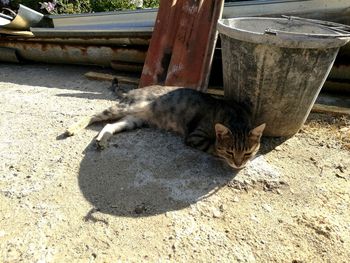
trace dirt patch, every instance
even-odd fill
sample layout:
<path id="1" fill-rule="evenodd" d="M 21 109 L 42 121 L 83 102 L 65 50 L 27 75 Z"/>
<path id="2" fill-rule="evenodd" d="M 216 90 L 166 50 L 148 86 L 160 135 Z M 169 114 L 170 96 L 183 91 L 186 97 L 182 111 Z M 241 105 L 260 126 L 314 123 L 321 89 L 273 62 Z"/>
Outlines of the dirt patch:
<path id="1" fill-rule="evenodd" d="M 0 64 L 0 83 L 0 258 L 0 262 L 76 262 L 112 262 L 118 260 L 133 262 L 147 261 L 200 262 L 347 262 L 350 257 L 350 185 L 349 118 L 312 115 L 299 133 L 290 139 L 264 139 L 262 153 L 245 169 L 236 173 L 214 158 L 184 146 L 181 138 L 173 134 L 150 129 L 134 131 L 114 136 L 108 149 L 102 152 L 96 151 L 93 138 L 102 126 L 97 125 L 71 138 L 61 139 L 61 135 L 67 126 L 82 116 L 89 115 L 113 104 L 114 94 L 108 88 L 110 83 L 87 80 L 82 74 L 92 70 L 105 71 L 100 69 L 66 66 Z"/>

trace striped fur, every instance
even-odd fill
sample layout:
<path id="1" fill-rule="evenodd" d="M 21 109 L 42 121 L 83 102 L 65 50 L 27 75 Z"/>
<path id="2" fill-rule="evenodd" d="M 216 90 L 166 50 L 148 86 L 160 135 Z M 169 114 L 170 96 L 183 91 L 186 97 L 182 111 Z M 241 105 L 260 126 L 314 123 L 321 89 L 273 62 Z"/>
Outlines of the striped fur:
<path id="1" fill-rule="evenodd" d="M 98 147 L 107 148 L 109 138 L 114 134 L 122 131 L 135 129 L 147 125 L 180 133 L 185 139 L 185 144 L 200 150 L 213 154 L 222 158 L 232 167 L 241 168 L 256 154 L 260 145 L 260 138 L 265 127 L 265 123 L 253 129 L 250 122 L 250 115 L 248 107 L 235 102 L 216 99 L 209 95 L 190 89 L 176 87 L 158 86 L 152 86 L 145 88 L 132 90 L 127 93 L 120 94 L 120 99 L 117 104 L 89 118 L 85 118 L 67 129 L 66 135 L 70 136 L 90 125 L 97 122 L 106 121 L 113 122 L 106 125 L 98 135 L 96 139 Z"/>

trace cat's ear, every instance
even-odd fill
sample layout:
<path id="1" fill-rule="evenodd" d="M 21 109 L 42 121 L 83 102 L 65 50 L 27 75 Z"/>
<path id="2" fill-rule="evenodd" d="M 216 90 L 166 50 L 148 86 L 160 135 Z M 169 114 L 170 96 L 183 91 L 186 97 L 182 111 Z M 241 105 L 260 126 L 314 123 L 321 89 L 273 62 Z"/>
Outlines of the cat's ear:
<path id="1" fill-rule="evenodd" d="M 226 126 L 225 126 L 219 123 L 218 123 L 214 125 L 216 126 L 215 127 L 216 137 L 220 139 L 221 139 L 226 136 L 232 133 L 231 132 Z"/>
<path id="2" fill-rule="evenodd" d="M 249 134 L 250 134 L 250 136 L 259 138 L 260 140 L 260 136 L 261 137 L 266 126 L 266 124 L 264 123 L 251 130 Z"/>

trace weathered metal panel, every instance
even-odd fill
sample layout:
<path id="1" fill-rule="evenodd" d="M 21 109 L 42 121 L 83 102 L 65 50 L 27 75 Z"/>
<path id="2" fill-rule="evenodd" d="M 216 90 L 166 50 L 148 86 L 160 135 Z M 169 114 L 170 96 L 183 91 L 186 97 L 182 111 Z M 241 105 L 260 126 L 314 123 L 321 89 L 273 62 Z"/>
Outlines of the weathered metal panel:
<path id="1" fill-rule="evenodd" d="M 111 37 L 107 37 L 103 36 L 99 37 L 95 36 L 93 37 L 73 37 L 75 38 L 67 37 L 59 37 L 41 38 L 37 37 L 33 38 L 22 38 L 18 37 L 14 38 L 7 37 L 6 39 L 14 41 L 25 41 L 29 43 L 48 43 L 67 44 L 71 44 L 88 45 L 119 46 L 143 46 L 148 47 L 150 42 L 150 37 L 117 37 L 119 36 Z"/>
<path id="2" fill-rule="evenodd" d="M 91 25 L 77 26 L 64 27 L 54 28 L 31 28 L 31 30 L 36 37 L 46 38 L 47 37 L 69 37 L 73 38 L 84 37 L 122 37 L 127 38 L 142 37 L 150 37 L 153 31 L 153 27 L 139 27 L 134 25 L 127 27 L 123 27 L 116 22 L 113 24 Z"/>
<path id="3" fill-rule="evenodd" d="M 147 55 L 140 82 L 140 87 L 157 84 L 162 84 L 174 86 L 183 86 L 193 88 L 199 90 L 205 90 L 207 87 L 214 48 L 216 42 L 217 34 L 216 28 L 217 20 L 221 17 L 223 6 L 223 0 L 203 0 L 199 1 L 183 0 L 174 1 L 161 0 L 155 28 Z"/>
<path id="4" fill-rule="evenodd" d="M 106 66 L 109 66 L 112 61 L 143 63 L 146 55 L 146 49 L 141 47 L 140 49 L 135 48 L 119 47 L 107 46 L 79 45 L 38 42 L 16 41 L 0 41 L 0 46 L 16 49 L 18 56 L 22 59 L 26 60 L 50 63 L 60 63 L 83 64 Z"/>

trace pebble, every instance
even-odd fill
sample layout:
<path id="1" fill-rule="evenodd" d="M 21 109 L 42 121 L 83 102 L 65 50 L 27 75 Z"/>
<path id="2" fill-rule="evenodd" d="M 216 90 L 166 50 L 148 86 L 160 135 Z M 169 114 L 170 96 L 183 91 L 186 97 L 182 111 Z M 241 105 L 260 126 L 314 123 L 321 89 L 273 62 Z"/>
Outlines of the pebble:
<path id="1" fill-rule="evenodd" d="M 6 232 L 1 230 L 0 233 L 0 238 L 4 237 L 6 234 Z"/>
<path id="2" fill-rule="evenodd" d="M 213 216 L 215 218 L 221 218 L 222 216 L 222 214 L 219 209 L 215 208 L 212 210 Z"/>
<path id="3" fill-rule="evenodd" d="M 135 213 L 137 214 L 141 214 L 145 212 L 146 210 L 145 204 L 141 204 L 141 205 L 136 206 L 134 210 Z"/>
<path id="4" fill-rule="evenodd" d="M 283 150 L 281 146 L 276 146 L 275 149 L 277 151 L 282 151 Z"/>
<path id="5" fill-rule="evenodd" d="M 310 159 L 315 165 L 317 163 L 316 159 L 314 157 L 310 157 Z"/>
<path id="6" fill-rule="evenodd" d="M 350 128 L 348 127 L 344 127 L 340 129 L 340 132 L 345 132 L 350 131 Z"/>
<path id="7" fill-rule="evenodd" d="M 222 213 L 223 212 L 226 210 L 226 206 L 223 204 L 222 203 L 219 207 L 219 209 Z"/>
<path id="8" fill-rule="evenodd" d="M 271 212 L 273 210 L 271 206 L 267 204 L 263 204 L 262 207 L 262 208 L 268 212 Z"/>
<path id="9" fill-rule="evenodd" d="M 239 198 L 236 196 L 235 196 L 232 201 L 235 202 L 239 202 Z"/>
<path id="10" fill-rule="evenodd" d="M 342 173 L 344 173 L 345 167 L 344 165 L 340 163 L 341 164 L 336 165 L 335 169 L 336 168 L 337 169 Z"/>
<path id="11" fill-rule="evenodd" d="M 259 222 L 258 218 L 254 215 L 252 215 L 250 219 L 253 221 L 258 222 Z"/>

